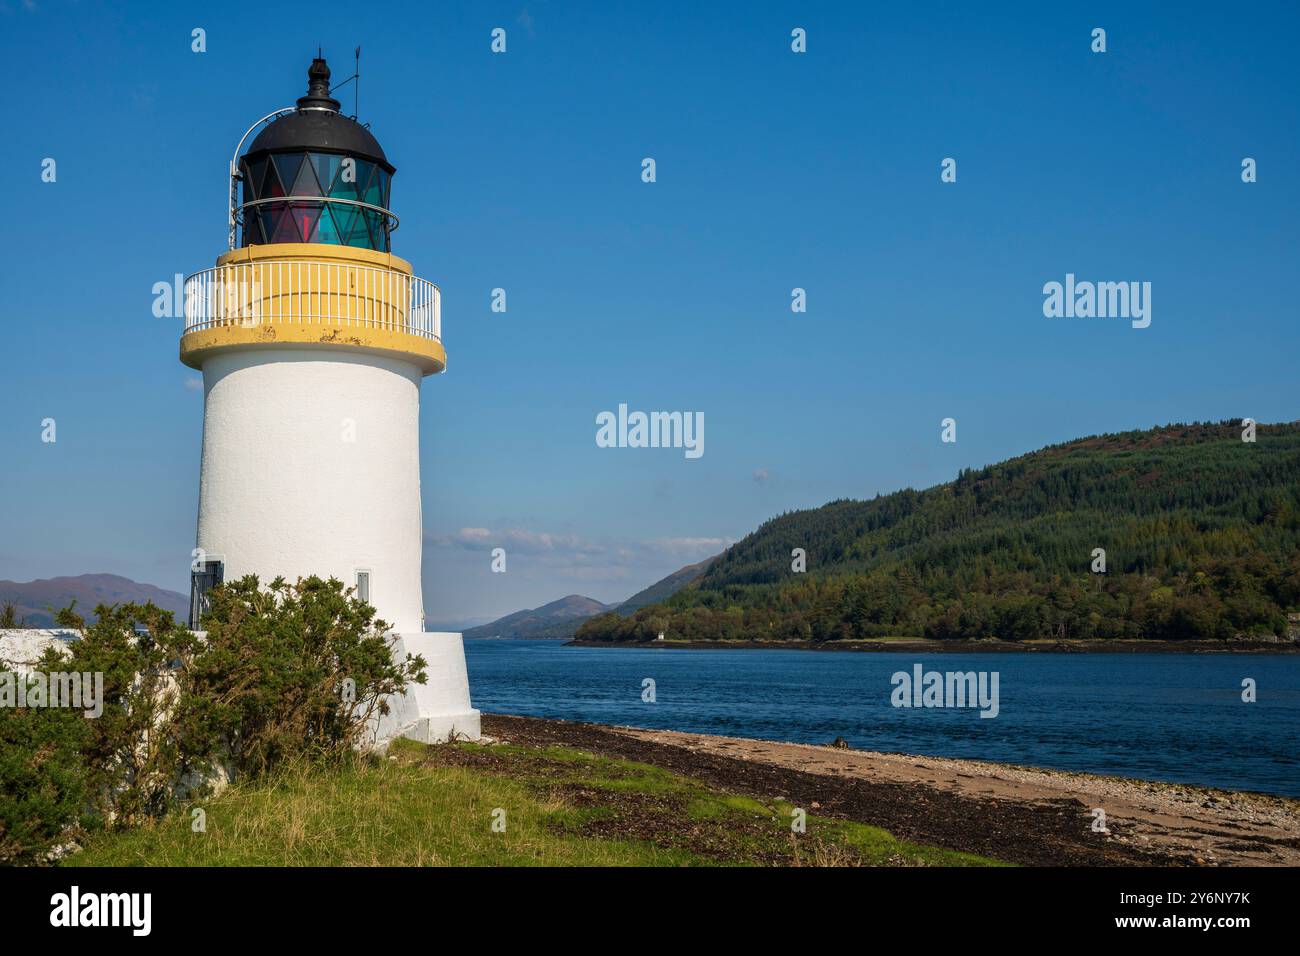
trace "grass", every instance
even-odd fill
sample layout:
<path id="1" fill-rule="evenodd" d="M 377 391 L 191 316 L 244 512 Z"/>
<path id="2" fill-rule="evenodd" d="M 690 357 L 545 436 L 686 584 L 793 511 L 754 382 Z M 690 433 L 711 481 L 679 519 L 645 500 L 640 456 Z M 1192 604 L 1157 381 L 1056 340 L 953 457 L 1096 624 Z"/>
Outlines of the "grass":
<path id="1" fill-rule="evenodd" d="M 400 740 L 390 751 L 390 759 L 360 759 L 339 768 L 298 767 L 283 773 L 271 782 L 233 786 L 218 796 L 138 830 L 98 835 L 65 866 L 361 866 L 384 865 L 433 866 L 925 865 L 980 865 L 994 862 L 970 855 L 907 843 L 874 826 L 808 815 L 804 834 L 791 832 L 793 806 L 726 793 L 654 766 L 593 756 L 573 749 L 458 744 L 431 747 Z M 192 809 L 205 811 L 204 832 L 194 832 Z M 494 819 L 504 820 L 504 831 L 494 830 Z"/>

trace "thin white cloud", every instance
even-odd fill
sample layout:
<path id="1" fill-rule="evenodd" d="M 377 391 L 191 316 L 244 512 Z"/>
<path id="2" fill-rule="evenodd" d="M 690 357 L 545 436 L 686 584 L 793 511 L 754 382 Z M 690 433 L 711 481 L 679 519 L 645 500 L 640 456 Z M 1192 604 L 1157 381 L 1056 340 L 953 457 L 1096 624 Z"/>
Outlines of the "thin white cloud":
<path id="1" fill-rule="evenodd" d="M 474 527 L 443 534 L 426 533 L 425 538 L 427 543 L 437 546 L 474 550 L 499 547 L 525 554 L 567 553 L 586 554 L 604 552 L 603 546 L 571 534 L 553 534 L 518 528 L 511 528 L 496 530 Z"/>
<path id="2" fill-rule="evenodd" d="M 558 534 L 515 527 L 495 530 L 481 527 L 467 527 L 451 532 L 425 534 L 426 545 L 436 548 L 475 551 L 486 551 L 499 547 L 507 552 L 544 558 L 548 566 L 556 570 L 570 569 L 575 576 L 594 578 L 614 568 L 638 567 L 669 562 L 691 563 L 720 552 L 733 543 L 731 539 L 720 537 L 675 537 L 619 542 L 599 541 L 572 534 Z"/>

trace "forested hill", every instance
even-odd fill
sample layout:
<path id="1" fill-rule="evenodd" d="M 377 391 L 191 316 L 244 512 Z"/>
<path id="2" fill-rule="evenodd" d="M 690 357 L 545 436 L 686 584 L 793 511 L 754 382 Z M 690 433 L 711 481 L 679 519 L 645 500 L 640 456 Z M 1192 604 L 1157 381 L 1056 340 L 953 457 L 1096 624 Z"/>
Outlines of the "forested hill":
<path id="1" fill-rule="evenodd" d="M 1090 437 L 1051 447 L 978 470 L 964 469 L 954 481 L 922 491 L 908 489 L 866 501 L 843 500 L 774 518 L 722 554 L 699 579 L 663 603 L 640 609 L 630 619 L 607 613 L 584 623 L 579 640 L 646 640 L 665 630 L 672 638 L 698 640 L 849 639 L 904 635 L 938 638 L 1065 638 L 1230 639 L 1244 635 L 1287 635 L 1289 613 L 1300 609 L 1300 423 L 1258 426 L 1255 442 L 1243 441 L 1240 419 Z M 806 572 L 792 571 L 792 550 L 806 551 Z M 1105 573 L 1092 571 L 1098 548 L 1105 550 Z"/>

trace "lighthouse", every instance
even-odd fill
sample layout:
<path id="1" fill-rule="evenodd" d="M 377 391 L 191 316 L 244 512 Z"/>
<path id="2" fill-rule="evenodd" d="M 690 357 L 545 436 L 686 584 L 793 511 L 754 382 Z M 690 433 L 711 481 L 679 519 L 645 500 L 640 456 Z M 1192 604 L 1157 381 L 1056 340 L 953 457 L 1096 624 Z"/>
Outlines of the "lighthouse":
<path id="1" fill-rule="evenodd" d="M 226 250 L 212 267 L 187 277 L 180 361 L 203 373 L 204 413 L 196 546 L 191 571 L 191 627 L 201 631 L 207 591 L 224 581 L 255 573 L 264 581 L 315 575 L 343 580 L 389 624 L 395 654 L 422 654 L 429 680 L 395 701 L 375 733 L 386 738 L 400 734 L 424 740 L 479 737 L 479 713 L 471 707 L 461 634 L 424 631 L 419 426 L 422 381 L 446 369 L 439 290 L 390 249 L 399 219 L 390 209 L 394 167 L 370 129 L 343 113 L 331 94 L 329 65 L 318 56 L 308 68 L 308 90 L 294 105 L 263 116 L 243 135 L 231 158 Z"/>

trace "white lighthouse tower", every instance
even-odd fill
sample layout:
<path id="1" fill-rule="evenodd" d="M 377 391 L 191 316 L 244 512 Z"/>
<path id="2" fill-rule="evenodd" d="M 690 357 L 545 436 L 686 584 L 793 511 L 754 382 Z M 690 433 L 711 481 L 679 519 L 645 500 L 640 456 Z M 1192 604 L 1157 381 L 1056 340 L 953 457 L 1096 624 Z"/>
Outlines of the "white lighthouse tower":
<path id="1" fill-rule="evenodd" d="M 429 683 L 414 686 L 376 730 L 382 738 L 402 734 L 426 740 L 479 736 L 479 713 L 471 707 L 461 634 L 424 632 L 419 437 L 421 380 L 445 369 L 438 287 L 413 275 L 410 263 L 391 254 L 391 235 L 399 222 L 389 208 L 392 167 L 375 137 L 330 97 L 328 65 L 318 57 L 308 70 L 309 90 L 295 106 L 266 115 L 245 134 L 232 159 L 228 249 L 214 267 L 187 277 L 180 361 L 203 373 L 205 402 L 197 538 L 191 593 L 191 627 L 201 629 L 206 590 L 223 581 L 256 572 L 261 578 L 336 577 L 349 584 L 391 625 L 395 652 L 424 655 Z M 263 126 L 241 157 L 243 143 Z"/>

